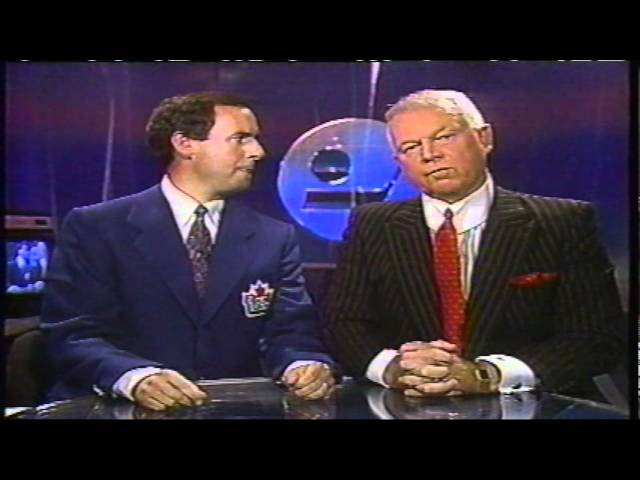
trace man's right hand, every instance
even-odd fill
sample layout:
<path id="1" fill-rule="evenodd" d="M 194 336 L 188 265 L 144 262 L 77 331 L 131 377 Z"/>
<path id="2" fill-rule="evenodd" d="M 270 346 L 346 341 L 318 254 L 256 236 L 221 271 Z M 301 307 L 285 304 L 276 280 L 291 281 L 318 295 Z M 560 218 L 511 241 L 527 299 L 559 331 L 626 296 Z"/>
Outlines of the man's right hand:
<path id="1" fill-rule="evenodd" d="M 157 411 L 161 411 L 178 405 L 187 406 L 202 405 L 205 398 L 206 394 L 190 381 L 176 371 L 165 369 L 159 372 L 143 378 L 133 389 L 132 395 L 137 403 L 143 406 Z"/>
<path id="2" fill-rule="evenodd" d="M 457 381 L 451 377 L 451 367 L 453 363 L 460 360 L 458 356 L 458 348 L 453 344 L 440 340 L 429 342 L 410 342 L 402 345 L 399 350 L 399 354 L 390 364 L 385 373 L 385 381 L 393 388 L 403 389 L 405 394 L 409 396 L 438 395 L 446 395 L 457 394 L 459 386 Z"/>

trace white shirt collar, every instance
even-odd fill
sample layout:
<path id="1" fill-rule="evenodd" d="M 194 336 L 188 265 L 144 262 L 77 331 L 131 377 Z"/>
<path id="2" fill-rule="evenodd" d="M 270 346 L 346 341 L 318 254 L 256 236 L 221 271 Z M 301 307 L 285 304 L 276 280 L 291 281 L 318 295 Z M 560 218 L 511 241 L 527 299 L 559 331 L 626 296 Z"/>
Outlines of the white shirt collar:
<path id="1" fill-rule="evenodd" d="M 444 213 L 448 208 L 454 213 L 453 222 L 458 234 L 463 233 L 485 222 L 488 216 L 489 211 L 493 201 L 495 188 L 491 174 L 487 171 L 486 180 L 484 184 L 478 189 L 466 197 L 452 204 L 431 197 L 426 194 L 422 193 L 422 202 L 427 224 L 431 230 L 437 231 L 444 221 Z"/>
<path id="2" fill-rule="evenodd" d="M 180 190 L 169 180 L 168 175 L 164 174 L 160 186 L 163 193 L 169 204 L 178 225 L 183 226 L 189 224 L 195 216 L 195 210 L 200 203 L 196 200 Z M 208 211 L 208 215 L 215 224 L 219 215 L 224 207 L 224 200 L 213 200 L 202 204 Z"/>

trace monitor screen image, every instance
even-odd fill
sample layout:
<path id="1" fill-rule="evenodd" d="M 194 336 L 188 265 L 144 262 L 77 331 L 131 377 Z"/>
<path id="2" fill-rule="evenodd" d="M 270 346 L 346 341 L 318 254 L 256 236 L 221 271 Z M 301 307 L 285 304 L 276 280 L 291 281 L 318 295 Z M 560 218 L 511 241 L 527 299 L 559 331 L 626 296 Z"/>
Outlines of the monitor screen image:
<path id="1" fill-rule="evenodd" d="M 6 281 L 5 289 L 6 293 L 11 294 L 41 293 L 44 288 L 44 284 L 48 266 L 51 259 L 51 253 L 52 247 L 51 243 L 41 240 L 23 240 L 13 239 L 6 241 L 5 245 L 6 249 Z"/>

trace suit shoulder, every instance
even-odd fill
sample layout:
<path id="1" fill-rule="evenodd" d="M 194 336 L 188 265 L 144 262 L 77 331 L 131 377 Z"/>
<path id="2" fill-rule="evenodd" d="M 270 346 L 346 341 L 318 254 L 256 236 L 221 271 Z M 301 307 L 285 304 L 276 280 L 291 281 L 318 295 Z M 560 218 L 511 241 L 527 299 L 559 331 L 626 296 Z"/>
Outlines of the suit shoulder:
<path id="1" fill-rule="evenodd" d="M 593 211 L 593 207 L 591 203 L 586 201 L 568 198 L 550 197 L 518 192 L 509 192 L 520 198 L 525 207 L 535 215 L 546 220 L 552 221 L 560 218 L 573 217 L 583 215 L 590 215 Z"/>
<path id="2" fill-rule="evenodd" d="M 242 214 L 246 216 L 247 220 L 253 222 L 258 225 L 263 229 L 273 233 L 275 232 L 283 234 L 287 234 L 296 228 L 290 223 L 271 217 L 243 204 L 237 203 L 236 207 Z"/>
<path id="3" fill-rule="evenodd" d="M 127 215 L 133 205 L 137 203 L 143 198 L 153 192 L 153 190 L 158 187 L 156 186 L 147 190 L 129 195 L 89 205 L 77 207 L 72 210 L 72 212 L 78 212 L 85 216 L 96 218 L 105 217 L 110 217 L 122 215 Z"/>
<path id="4" fill-rule="evenodd" d="M 361 205 L 355 208 L 353 212 L 353 216 L 365 222 L 384 222 L 389 220 L 396 216 L 400 212 L 404 210 L 408 207 L 414 206 L 418 204 L 420 200 L 414 199 L 415 200 L 399 201 L 374 202 Z"/>

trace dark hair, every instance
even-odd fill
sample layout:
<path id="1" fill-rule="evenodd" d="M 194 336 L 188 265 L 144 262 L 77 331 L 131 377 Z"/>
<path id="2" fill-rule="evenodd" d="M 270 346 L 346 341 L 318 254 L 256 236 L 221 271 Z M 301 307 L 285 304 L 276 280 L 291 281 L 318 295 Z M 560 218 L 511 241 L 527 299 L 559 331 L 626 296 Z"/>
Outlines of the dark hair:
<path id="1" fill-rule="evenodd" d="M 215 106 L 233 106 L 251 108 L 245 100 L 237 96 L 213 92 L 201 92 L 172 97 L 163 100 L 153 111 L 147 123 L 146 128 L 147 143 L 153 154 L 159 157 L 168 165 L 172 162 L 174 150 L 170 138 L 176 132 L 182 132 L 186 137 L 198 140 L 205 140 L 215 122 Z"/>

